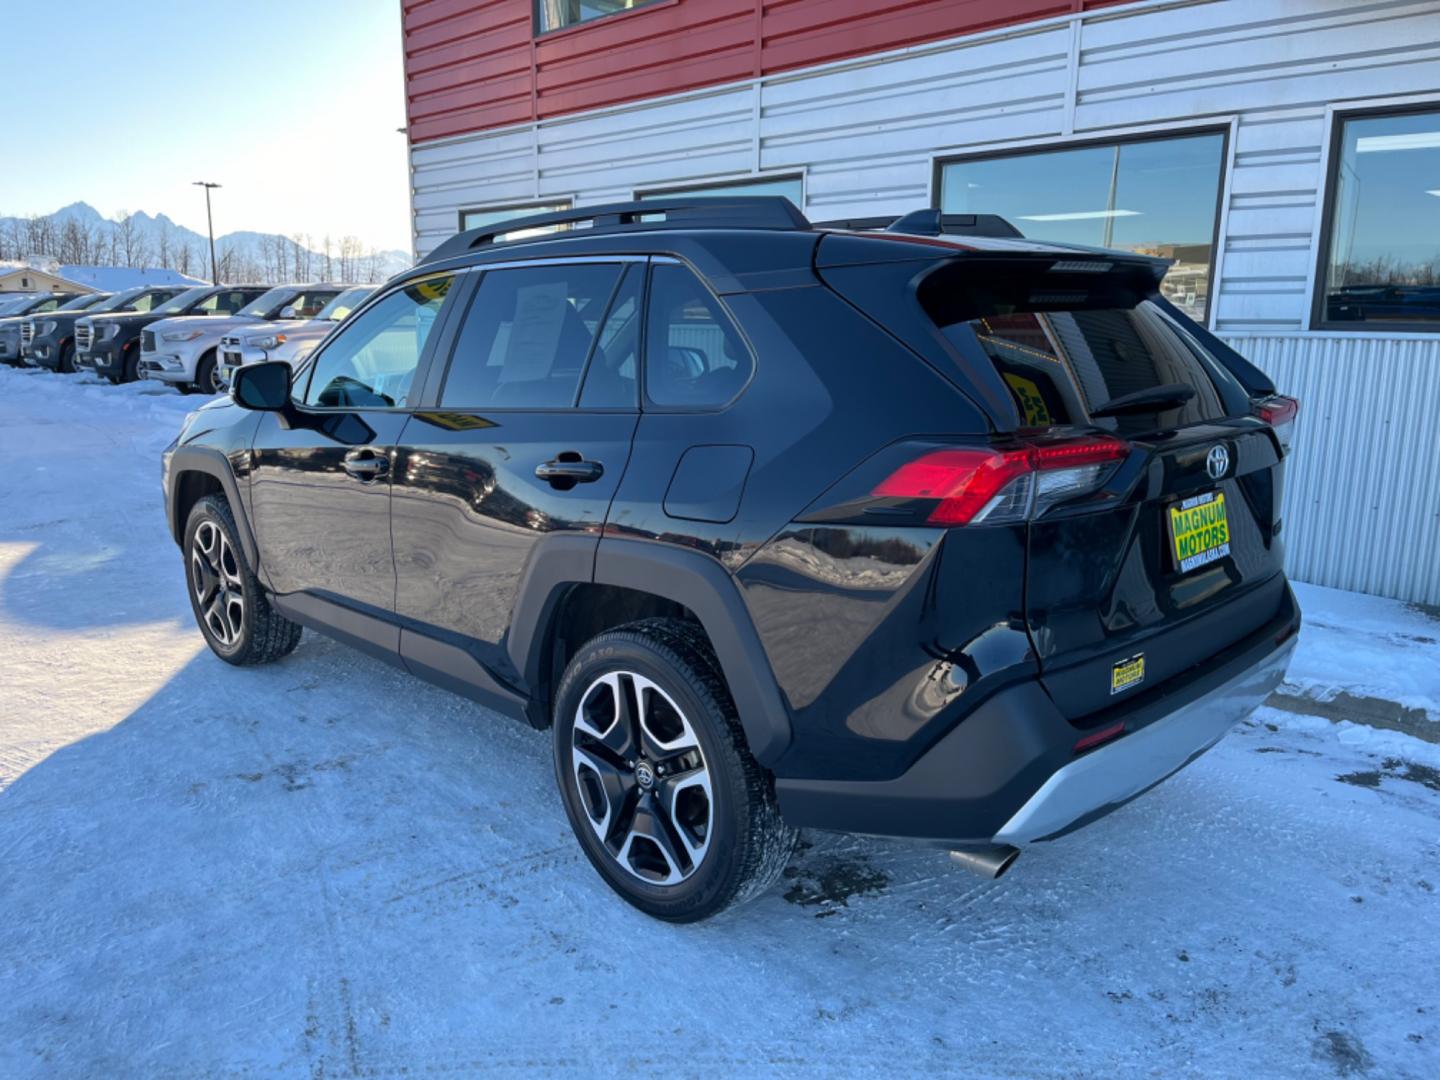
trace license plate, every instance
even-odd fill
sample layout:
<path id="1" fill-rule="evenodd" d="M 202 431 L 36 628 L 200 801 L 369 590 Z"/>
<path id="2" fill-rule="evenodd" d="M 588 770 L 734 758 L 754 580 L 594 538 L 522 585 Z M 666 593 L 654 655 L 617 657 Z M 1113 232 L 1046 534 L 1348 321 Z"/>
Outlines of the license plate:
<path id="1" fill-rule="evenodd" d="M 1112 665 L 1112 684 L 1110 693 L 1114 695 L 1139 684 L 1145 679 L 1145 660 L 1143 652 L 1132 657 L 1119 661 Z"/>
<path id="2" fill-rule="evenodd" d="M 1187 572 L 1216 561 L 1230 554 L 1230 537 L 1224 493 L 1210 492 L 1183 501 L 1169 508 L 1170 532 L 1177 565 L 1181 572 Z"/>

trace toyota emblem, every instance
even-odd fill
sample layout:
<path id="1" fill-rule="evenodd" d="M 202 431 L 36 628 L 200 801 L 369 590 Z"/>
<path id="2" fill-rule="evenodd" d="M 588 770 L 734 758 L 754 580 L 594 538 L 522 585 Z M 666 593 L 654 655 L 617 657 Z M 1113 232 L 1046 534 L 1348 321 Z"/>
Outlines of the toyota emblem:
<path id="1" fill-rule="evenodd" d="M 1208 474 L 1213 480 L 1219 480 L 1228 472 L 1230 464 L 1230 456 L 1226 446 L 1217 444 L 1210 449 L 1206 458 L 1206 466 Z"/>

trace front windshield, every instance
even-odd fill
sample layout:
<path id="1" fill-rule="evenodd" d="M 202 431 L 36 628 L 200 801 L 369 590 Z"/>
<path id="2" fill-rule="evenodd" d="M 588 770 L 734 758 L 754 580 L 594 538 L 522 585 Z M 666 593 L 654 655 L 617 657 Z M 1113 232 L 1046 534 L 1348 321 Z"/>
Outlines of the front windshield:
<path id="1" fill-rule="evenodd" d="M 144 288 L 133 288 L 113 295 L 93 308 L 91 313 L 98 313 L 125 310 L 131 302 L 145 291 Z"/>
<path id="2" fill-rule="evenodd" d="M 180 314 L 187 310 L 191 305 L 208 295 L 213 289 L 208 286 L 187 289 L 152 310 L 150 314 L 161 315 Z"/>
<path id="3" fill-rule="evenodd" d="M 277 287 L 269 290 L 238 311 L 238 315 L 260 318 L 268 318 L 271 312 L 282 306 L 295 295 L 295 289 L 288 287 Z"/>
<path id="4" fill-rule="evenodd" d="M 57 307 L 56 311 L 76 311 L 85 310 L 100 302 L 104 296 L 93 294 L 82 294 Z"/>
<path id="5" fill-rule="evenodd" d="M 356 307 L 374 291 L 374 286 L 347 289 L 336 296 L 317 314 L 316 318 L 322 320 L 341 321 Z"/>
<path id="6" fill-rule="evenodd" d="M 13 296 L 0 298 L 0 314 L 6 314 L 15 311 L 20 307 L 28 300 L 28 296 L 22 297 Z"/>

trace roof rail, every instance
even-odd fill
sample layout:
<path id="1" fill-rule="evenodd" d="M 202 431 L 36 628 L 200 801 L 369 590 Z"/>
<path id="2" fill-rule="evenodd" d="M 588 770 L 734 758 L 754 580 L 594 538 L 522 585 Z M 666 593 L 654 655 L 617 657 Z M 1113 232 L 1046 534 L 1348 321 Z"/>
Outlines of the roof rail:
<path id="1" fill-rule="evenodd" d="M 530 230 L 582 225 L 584 235 L 641 229 L 672 228 L 714 228 L 808 230 L 812 225 L 787 197 L 778 196 L 745 196 L 708 198 L 690 195 L 583 207 L 508 219 L 459 233 L 437 246 L 418 265 L 443 261 L 498 242 L 508 234 Z M 526 241 L 566 238 L 568 234 L 524 237 Z"/>

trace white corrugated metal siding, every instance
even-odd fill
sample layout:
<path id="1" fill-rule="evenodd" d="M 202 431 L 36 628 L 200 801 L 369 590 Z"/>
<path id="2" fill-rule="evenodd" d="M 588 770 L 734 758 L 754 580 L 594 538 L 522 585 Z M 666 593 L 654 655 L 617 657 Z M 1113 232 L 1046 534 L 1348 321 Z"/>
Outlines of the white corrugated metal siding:
<path id="1" fill-rule="evenodd" d="M 1430 604 L 1440 604 L 1440 340 L 1392 340 L 1365 338 L 1227 337 L 1227 342 L 1269 374 L 1283 391 L 1302 400 L 1294 450 L 1288 464 L 1283 533 L 1288 569 L 1297 579 Z"/>
<path id="2" fill-rule="evenodd" d="M 1204 125 L 1228 125 L 1233 134 L 1213 295 L 1212 325 L 1305 402 L 1287 505 L 1288 552 L 1292 569 L 1302 580 L 1439 603 L 1435 413 L 1440 412 L 1440 342 L 1308 334 L 1331 106 L 1440 95 L 1440 0 L 1155 0 L 652 101 L 419 145 L 412 150 L 417 251 L 425 252 L 457 229 L 459 209 L 556 199 L 585 203 L 624 199 L 647 187 L 793 172 L 805 175 L 805 211 L 815 219 L 904 211 L 931 204 L 934 157 L 988 149 Z M 1347 493 L 1368 492 L 1366 517 Z"/>

